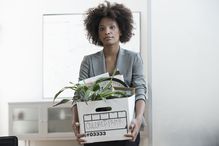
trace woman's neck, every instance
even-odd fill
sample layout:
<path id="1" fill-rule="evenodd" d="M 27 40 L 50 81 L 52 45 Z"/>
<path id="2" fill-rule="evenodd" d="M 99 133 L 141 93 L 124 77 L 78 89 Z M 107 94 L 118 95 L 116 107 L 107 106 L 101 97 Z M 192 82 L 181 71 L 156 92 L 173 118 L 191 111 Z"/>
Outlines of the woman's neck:
<path id="1" fill-rule="evenodd" d="M 104 47 L 103 51 L 104 53 L 105 59 L 105 63 L 106 71 L 110 74 L 112 74 L 114 72 L 116 65 L 117 61 L 117 57 L 119 50 L 119 46 L 115 47 Z"/>
<path id="2" fill-rule="evenodd" d="M 120 47 L 118 46 L 110 46 L 106 47 L 106 45 L 103 49 L 104 55 L 106 57 L 113 56 L 117 56 L 118 52 Z"/>

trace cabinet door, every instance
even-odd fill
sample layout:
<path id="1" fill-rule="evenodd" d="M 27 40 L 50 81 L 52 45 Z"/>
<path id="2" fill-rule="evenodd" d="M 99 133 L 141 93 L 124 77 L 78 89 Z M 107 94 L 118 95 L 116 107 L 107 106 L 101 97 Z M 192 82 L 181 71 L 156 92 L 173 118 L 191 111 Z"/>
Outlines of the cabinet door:
<path id="1" fill-rule="evenodd" d="M 39 134 L 39 130 L 40 112 L 40 107 L 36 105 L 18 104 L 20 105 L 14 104 L 13 105 L 9 105 L 9 125 L 10 123 L 9 130 L 10 134 L 17 135 L 24 135 Z"/>
<path id="2" fill-rule="evenodd" d="M 72 124 L 71 126 L 72 120 L 72 116 L 71 105 L 66 105 L 66 106 L 48 107 L 47 110 L 47 119 L 48 123 L 47 128 L 47 133 L 49 134 L 66 133 L 64 134 L 71 133 L 71 138 L 72 136 Z"/>

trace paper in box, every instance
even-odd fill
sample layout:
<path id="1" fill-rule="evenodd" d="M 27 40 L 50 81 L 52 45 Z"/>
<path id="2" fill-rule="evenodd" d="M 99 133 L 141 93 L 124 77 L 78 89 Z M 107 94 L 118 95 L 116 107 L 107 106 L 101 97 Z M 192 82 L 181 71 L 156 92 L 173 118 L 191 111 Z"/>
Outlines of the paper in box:
<path id="1" fill-rule="evenodd" d="M 86 143 L 100 142 L 105 141 L 124 140 L 131 139 L 123 135 L 128 133 L 128 129 L 134 114 L 135 95 L 133 94 L 132 96 L 128 97 L 103 100 L 84 102 L 77 102 L 77 106 L 78 110 L 80 126 L 80 133 L 84 133 L 86 135 L 84 138 L 86 141 Z"/>

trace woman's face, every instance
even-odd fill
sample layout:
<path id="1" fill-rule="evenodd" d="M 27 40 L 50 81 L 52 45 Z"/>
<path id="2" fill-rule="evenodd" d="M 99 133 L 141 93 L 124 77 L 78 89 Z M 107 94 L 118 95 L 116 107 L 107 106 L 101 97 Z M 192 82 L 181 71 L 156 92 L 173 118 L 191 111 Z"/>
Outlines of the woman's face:
<path id="1" fill-rule="evenodd" d="M 103 43 L 103 46 L 107 46 L 112 45 L 119 44 L 119 39 L 121 35 L 117 22 L 112 19 L 105 17 L 103 18 L 102 18 L 99 24 L 98 31 L 100 41 Z"/>

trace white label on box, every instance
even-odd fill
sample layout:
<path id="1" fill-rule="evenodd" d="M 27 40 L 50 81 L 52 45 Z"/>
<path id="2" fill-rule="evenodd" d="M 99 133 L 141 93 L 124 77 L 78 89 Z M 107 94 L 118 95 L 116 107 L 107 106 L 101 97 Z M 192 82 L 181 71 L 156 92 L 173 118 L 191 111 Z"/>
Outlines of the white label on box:
<path id="1" fill-rule="evenodd" d="M 126 111 L 115 111 L 113 112 L 89 114 L 86 114 L 83 116 L 84 120 L 84 128 L 86 136 L 102 136 L 107 135 L 107 132 L 110 131 L 114 130 L 121 131 L 127 131 L 127 115 Z"/>

